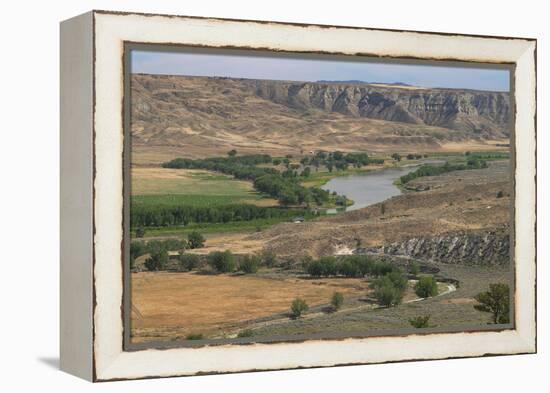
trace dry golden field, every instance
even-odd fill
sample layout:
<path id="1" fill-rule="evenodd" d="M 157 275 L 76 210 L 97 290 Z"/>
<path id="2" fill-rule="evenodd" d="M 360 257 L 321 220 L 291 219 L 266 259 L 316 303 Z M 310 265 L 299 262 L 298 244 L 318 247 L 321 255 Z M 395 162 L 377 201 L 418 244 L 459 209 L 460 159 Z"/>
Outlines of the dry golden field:
<path id="1" fill-rule="evenodd" d="M 246 322 L 260 318 L 287 312 L 293 299 L 301 296 L 311 307 L 330 303 L 330 297 L 336 290 L 350 297 L 366 296 L 368 289 L 368 282 L 363 279 L 301 279 L 290 277 L 279 279 L 240 275 L 208 275 L 195 273 L 145 272 L 132 273 L 132 330 L 134 342 L 185 338 L 189 333 L 202 334 L 206 337 L 217 337 L 240 326 L 246 329 Z"/>

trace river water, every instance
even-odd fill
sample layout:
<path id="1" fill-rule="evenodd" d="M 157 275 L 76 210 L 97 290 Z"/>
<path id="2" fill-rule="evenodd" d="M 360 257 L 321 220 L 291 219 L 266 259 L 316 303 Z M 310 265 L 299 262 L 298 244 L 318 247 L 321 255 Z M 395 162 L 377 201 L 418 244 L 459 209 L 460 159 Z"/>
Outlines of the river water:
<path id="1" fill-rule="evenodd" d="M 332 192 L 334 191 L 340 195 L 344 195 L 348 198 L 353 200 L 354 204 L 345 208 L 339 208 L 338 211 L 350 211 L 360 209 L 383 201 L 391 197 L 396 196 L 401 194 L 401 190 L 393 184 L 398 178 L 418 168 L 418 165 L 388 169 L 347 176 L 337 177 L 330 180 L 320 188 Z M 331 214 L 337 213 L 337 209 L 328 209 L 326 213 Z"/>

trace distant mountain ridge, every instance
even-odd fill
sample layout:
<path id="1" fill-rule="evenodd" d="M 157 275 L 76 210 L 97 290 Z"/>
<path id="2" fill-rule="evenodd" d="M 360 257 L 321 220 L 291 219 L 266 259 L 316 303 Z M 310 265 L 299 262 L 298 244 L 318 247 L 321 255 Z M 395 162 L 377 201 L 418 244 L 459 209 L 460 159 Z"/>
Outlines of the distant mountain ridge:
<path id="1" fill-rule="evenodd" d="M 400 86 L 414 86 L 409 84 L 401 82 L 390 82 L 392 83 L 384 82 L 371 82 L 359 80 L 318 80 L 314 83 L 331 84 L 358 84 L 377 85 Z"/>
<path id="2" fill-rule="evenodd" d="M 327 111 L 341 113 L 348 116 L 444 127 L 453 130 L 467 131 L 488 138 L 507 135 L 507 124 L 509 117 L 509 95 L 504 93 L 464 90 L 450 90 L 417 88 L 409 89 L 393 88 L 388 85 L 377 85 L 369 84 L 353 85 L 327 83 L 323 84 L 313 83 L 269 82 L 258 80 L 244 81 L 256 90 L 256 94 L 263 98 L 299 109 L 315 108 Z"/>
<path id="3" fill-rule="evenodd" d="M 351 81 L 334 83 L 330 82 L 305 82 L 136 74 L 132 76 L 132 127 L 133 143 L 154 146 L 202 146 L 206 149 L 222 150 L 231 147 L 246 151 L 262 148 L 266 151 L 283 149 L 328 148 L 379 150 L 389 149 L 398 150 L 418 149 L 435 150 L 448 143 L 474 140 L 480 142 L 505 139 L 509 138 L 510 98 L 508 93 L 464 90 L 419 88 L 406 85 L 355 84 Z"/>

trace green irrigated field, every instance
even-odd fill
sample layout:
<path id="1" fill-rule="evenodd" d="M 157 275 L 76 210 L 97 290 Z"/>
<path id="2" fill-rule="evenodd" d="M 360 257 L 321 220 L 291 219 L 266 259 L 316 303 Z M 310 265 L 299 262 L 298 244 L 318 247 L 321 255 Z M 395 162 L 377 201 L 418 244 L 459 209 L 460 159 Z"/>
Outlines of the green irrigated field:
<path id="1" fill-rule="evenodd" d="M 140 206 L 177 206 L 186 205 L 198 207 L 204 207 L 217 206 L 240 203 L 248 203 L 263 206 L 272 206 L 277 205 L 277 201 L 266 197 L 255 191 L 250 182 L 235 180 L 233 177 L 217 173 L 200 170 L 172 169 L 163 168 L 134 168 L 132 172 L 131 199 L 133 204 Z"/>

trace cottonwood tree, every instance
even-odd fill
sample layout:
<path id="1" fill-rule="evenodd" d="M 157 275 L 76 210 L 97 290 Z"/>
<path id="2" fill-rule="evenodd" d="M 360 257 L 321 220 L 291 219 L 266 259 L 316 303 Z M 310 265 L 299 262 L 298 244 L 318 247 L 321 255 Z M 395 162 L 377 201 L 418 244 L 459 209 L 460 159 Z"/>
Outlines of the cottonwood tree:
<path id="1" fill-rule="evenodd" d="M 432 275 L 427 275 L 419 278 L 418 282 L 415 284 L 414 288 L 416 295 L 422 298 L 432 297 L 438 295 L 438 287 L 436 279 Z"/>
<path id="2" fill-rule="evenodd" d="M 503 283 L 497 283 L 489 285 L 489 291 L 483 292 L 475 296 L 475 300 L 480 304 L 474 305 L 474 308 L 479 311 L 492 313 L 492 320 L 494 324 L 502 324 L 510 322 L 509 310 L 510 308 L 510 290 L 508 285 Z"/>

